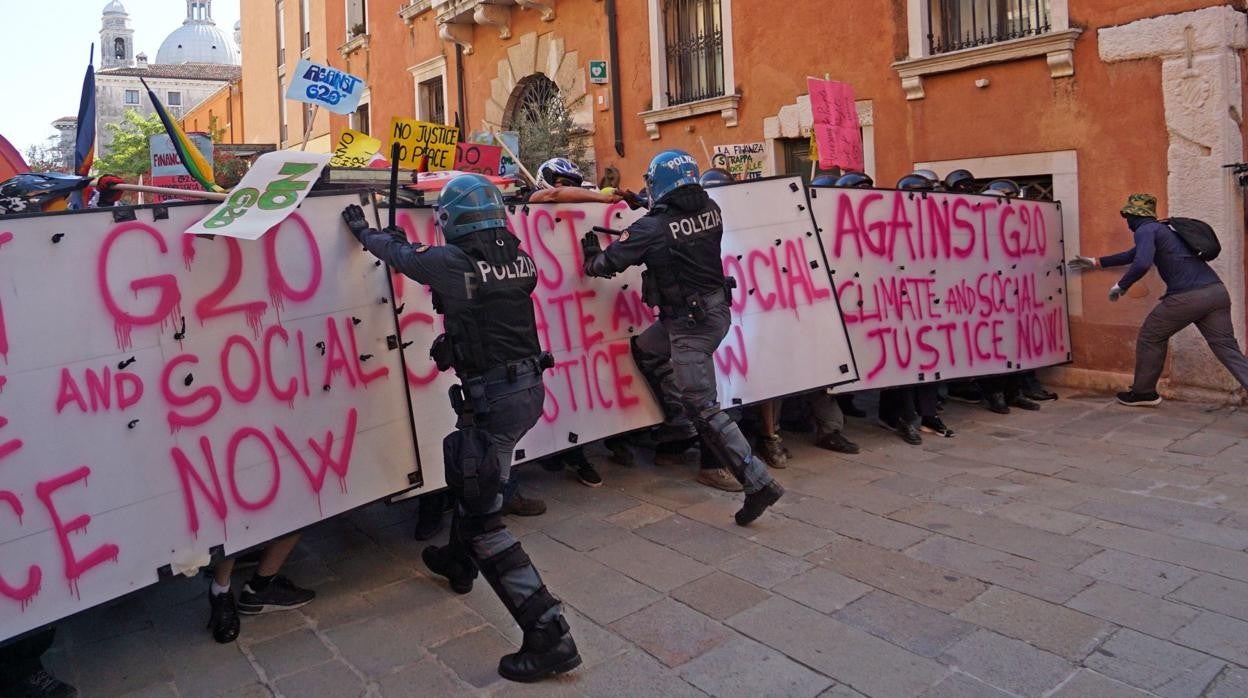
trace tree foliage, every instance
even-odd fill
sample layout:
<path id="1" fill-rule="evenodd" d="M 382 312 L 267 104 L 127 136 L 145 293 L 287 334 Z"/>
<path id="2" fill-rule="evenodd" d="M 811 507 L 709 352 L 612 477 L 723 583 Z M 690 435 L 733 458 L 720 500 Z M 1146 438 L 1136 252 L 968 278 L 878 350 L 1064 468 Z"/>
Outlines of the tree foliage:
<path id="1" fill-rule="evenodd" d="M 518 133 L 520 149 L 519 157 L 529 171 L 535 173 L 540 164 L 551 158 L 560 157 L 570 159 L 588 173 L 586 157 L 588 148 L 587 135 L 573 120 L 571 111 L 553 81 L 546 80 L 526 87 L 528 94 L 523 95 L 510 121 L 511 128 Z"/>
<path id="2" fill-rule="evenodd" d="M 164 133 L 165 129 L 156 113 L 144 116 L 134 110 L 126 110 L 121 123 L 111 123 L 104 126 L 112 137 L 107 155 L 96 158 L 95 167 L 96 172 L 113 174 L 128 180 L 133 180 L 149 171 L 151 162 L 149 142 L 152 135 Z"/>
<path id="3" fill-rule="evenodd" d="M 40 173 L 49 172 L 69 173 L 72 168 L 66 152 L 59 145 L 51 144 L 45 146 L 33 145 L 28 148 L 24 156 L 30 172 Z"/>

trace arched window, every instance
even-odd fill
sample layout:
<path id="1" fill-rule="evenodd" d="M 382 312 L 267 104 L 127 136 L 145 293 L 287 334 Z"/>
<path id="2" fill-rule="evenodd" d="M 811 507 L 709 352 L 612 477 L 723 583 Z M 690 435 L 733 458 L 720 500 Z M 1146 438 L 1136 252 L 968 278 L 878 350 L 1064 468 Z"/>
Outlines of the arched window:
<path id="1" fill-rule="evenodd" d="M 114 54 L 116 59 L 123 60 L 127 59 L 126 50 L 126 46 L 124 38 L 115 38 L 114 45 Z"/>
<path id="2" fill-rule="evenodd" d="M 575 124 L 558 85 L 544 74 L 536 73 L 522 79 L 516 84 L 505 111 L 503 126 L 505 130 L 517 132 L 520 144 L 520 158 L 532 172 L 545 160 L 555 157 L 566 157 L 579 164 L 583 161 L 587 147 L 585 133 Z"/>

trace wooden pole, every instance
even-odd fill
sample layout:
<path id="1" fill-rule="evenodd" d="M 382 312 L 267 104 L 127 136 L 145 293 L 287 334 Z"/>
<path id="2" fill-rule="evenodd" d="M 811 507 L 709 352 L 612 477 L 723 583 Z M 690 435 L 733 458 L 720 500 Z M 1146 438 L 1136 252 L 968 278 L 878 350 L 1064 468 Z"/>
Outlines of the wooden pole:
<path id="1" fill-rule="evenodd" d="M 315 123 L 315 120 L 319 112 L 320 104 L 315 104 L 313 112 L 308 125 L 303 136 L 303 140 L 301 146 L 300 151 L 305 151 L 309 139 Z"/>
<path id="2" fill-rule="evenodd" d="M 228 199 L 229 193 L 208 192 L 200 190 L 189 190 L 145 185 L 123 184 L 114 184 L 109 188 L 124 191 L 157 194 L 187 198 L 196 198 L 215 201 L 224 201 Z"/>
<path id="3" fill-rule="evenodd" d="M 493 136 L 495 141 L 517 164 L 521 171 L 529 180 L 532 183 L 539 188 L 546 188 L 549 186 L 544 182 L 540 181 L 531 174 L 524 165 L 516 154 L 511 150 L 503 139 L 495 131 L 491 131 L 491 135 Z"/>

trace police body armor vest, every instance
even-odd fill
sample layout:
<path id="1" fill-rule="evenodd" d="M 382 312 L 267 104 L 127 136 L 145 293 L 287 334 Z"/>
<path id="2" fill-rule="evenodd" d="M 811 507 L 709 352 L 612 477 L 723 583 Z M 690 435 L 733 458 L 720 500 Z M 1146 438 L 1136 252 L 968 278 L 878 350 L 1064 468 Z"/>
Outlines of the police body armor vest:
<path id="1" fill-rule="evenodd" d="M 536 268 L 531 256 L 517 248 L 510 262 L 491 264 L 476 245 L 471 242 L 460 246 L 479 270 L 466 278 L 467 298 L 451 297 L 434 292 L 434 309 L 445 316 L 445 325 L 452 349 L 451 365 L 461 378 L 473 377 L 510 363 L 536 357 L 541 351 L 536 332 L 536 323 L 531 295 L 537 284 Z"/>
<path id="2" fill-rule="evenodd" d="M 717 204 L 707 197 L 705 206 L 699 210 L 690 212 L 674 206 L 660 204 L 654 214 L 660 232 L 667 242 L 667 254 L 647 265 L 655 276 L 661 308 L 684 308 L 694 296 L 700 298 L 715 291 L 725 289 L 726 280 L 722 264 L 721 240 L 723 232 L 721 212 Z"/>

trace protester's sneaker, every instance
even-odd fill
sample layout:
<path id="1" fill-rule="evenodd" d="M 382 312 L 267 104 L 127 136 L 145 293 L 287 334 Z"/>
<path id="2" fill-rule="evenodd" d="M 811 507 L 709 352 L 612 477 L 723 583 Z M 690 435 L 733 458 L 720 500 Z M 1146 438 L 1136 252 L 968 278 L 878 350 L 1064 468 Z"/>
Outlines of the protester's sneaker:
<path id="1" fill-rule="evenodd" d="M 896 420 L 891 422 L 884 420 L 880 420 L 879 423 L 884 428 L 897 433 L 902 440 L 911 445 L 921 445 L 922 438 L 917 427 L 913 424 L 907 421 L 901 420 Z"/>
<path id="2" fill-rule="evenodd" d="M 952 400 L 968 404 L 979 404 L 985 397 L 981 390 L 972 383 L 964 383 L 950 386 L 948 390 L 948 397 Z"/>
<path id="3" fill-rule="evenodd" d="M 947 426 L 939 417 L 934 416 L 932 417 L 922 417 L 920 425 L 921 431 L 934 434 L 951 439 L 955 434 L 954 430 Z"/>
<path id="4" fill-rule="evenodd" d="M 422 560 L 430 571 L 447 579 L 452 590 L 459 594 L 466 594 L 472 591 L 474 581 L 478 573 L 478 569 L 475 563 L 467 556 L 456 556 L 452 554 L 450 546 L 436 546 L 430 545 L 422 550 Z"/>
<path id="5" fill-rule="evenodd" d="M 738 492 L 743 491 L 743 486 L 724 468 L 701 468 L 695 481 L 701 484 L 717 489 L 729 492 Z"/>
<path id="6" fill-rule="evenodd" d="M 525 633 L 520 651 L 501 657 L 497 672 L 504 678 L 515 682 L 530 683 L 575 669 L 582 661 L 565 619 L 561 616 L 548 624 L 540 624 Z"/>
<path id="7" fill-rule="evenodd" d="M 634 466 L 636 461 L 631 445 L 627 437 L 619 436 L 605 438 L 604 443 L 610 453 L 609 459 L 613 462 L 619 465 L 629 467 Z"/>
<path id="8" fill-rule="evenodd" d="M 579 482 L 587 487 L 596 488 L 603 485 L 603 479 L 590 462 L 584 461 L 576 467 L 576 474 Z"/>
<path id="9" fill-rule="evenodd" d="M 1010 408 L 1006 401 L 1003 393 L 999 392 L 995 392 L 987 395 L 984 399 L 984 404 L 987 409 L 992 412 L 1005 415 L 1010 413 Z"/>
<path id="10" fill-rule="evenodd" d="M 816 439 L 815 445 L 820 448 L 836 452 L 848 454 L 856 454 L 860 452 L 860 447 L 846 437 L 839 431 L 820 434 Z"/>
<path id="11" fill-rule="evenodd" d="M 525 517 L 540 516 L 546 512 L 546 504 L 542 500 L 524 497 L 517 490 L 512 496 L 505 498 L 501 512 L 504 515 L 512 515 Z"/>
<path id="12" fill-rule="evenodd" d="M 6 682 L 0 685 L 0 694 L 8 698 L 75 698 L 78 694 L 77 689 L 53 676 L 41 666 L 36 671 L 18 679 L 11 684 Z"/>
<path id="13" fill-rule="evenodd" d="M 1162 402 L 1162 398 L 1157 392 L 1139 393 L 1131 390 L 1117 393 L 1116 398 L 1117 402 L 1123 405 L 1129 406 L 1146 407 L 1154 407 L 1158 405 Z"/>
<path id="14" fill-rule="evenodd" d="M 315 597 L 315 591 L 299 587 L 283 576 L 277 574 L 264 589 L 259 591 L 253 590 L 250 582 L 244 585 L 238 601 L 238 612 L 247 615 L 256 615 L 271 612 L 297 609 L 311 602 Z"/>
<path id="15" fill-rule="evenodd" d="M 1009 406 L 1014 407 L 1028 411 L 1037 411 L 1042 408 L 1039 404 L 1023 395 L 1017 395 L 1008 402 Z"/>
<path id="16" fill-rule="evenodd" d="M 215 641 L 223 644 L 233 642 L 239 635 L 241 625 L 236 602 L 232 591 L 226 591 L 220 594 L 212 594 L 210 589 L 209 595 L 210 607 L 210 616 L 207 626 L 211 631 Z"/>
<path id="17" fill-rule="evenodd" d="M 1023 395 L 1029 399 L 1036 401 L 1050 401 L 1059 399 L 1058 394 L 1042 387 L 1037 387 L 1024 390 Z"/>
<path id="18" fill-rule="evenodd" d="M 734 516 L 736 523 L 741 526 L 747 526 L 761 516 L 766 509 L 774 504 L 782 497 L 785 492 L 784 488 L 777 482 L 773 480 L 757 492 L 746 494 L 743 506 Z"/>
<path id="19" fill-rule="evenodd" d="M 783 469 L 787 467 L 788 456 L 780 436 L 777 434 L 762 437 L 759 452 L 759 454 L 769 467 L 777 469 Z"/>

